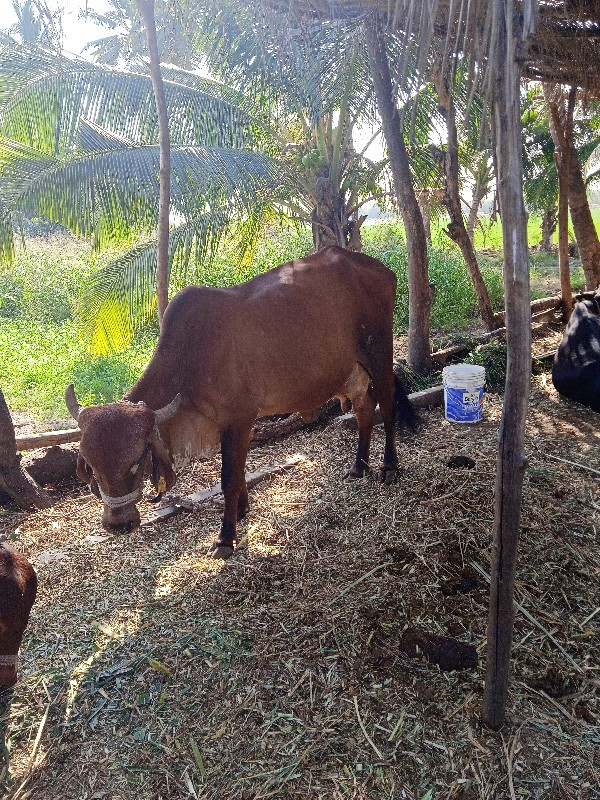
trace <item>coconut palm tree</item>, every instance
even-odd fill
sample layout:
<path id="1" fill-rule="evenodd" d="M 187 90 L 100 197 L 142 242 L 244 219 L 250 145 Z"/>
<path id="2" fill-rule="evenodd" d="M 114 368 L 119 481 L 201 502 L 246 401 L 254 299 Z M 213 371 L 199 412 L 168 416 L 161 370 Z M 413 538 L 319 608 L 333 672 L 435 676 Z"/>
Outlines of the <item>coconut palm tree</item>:
<path id="1" fill-rule="evenodd" d="M 109 34 L 88 43 L 84 49 L 98 63 L 113 66 L 125 64 L 140 67 L 144 66 L 144 55 L 146 47 L 146 38 L 143 21 L 136 0 L 110 0 L 108 7 L 103 12 L 98 12 L 91 8 L 86 9 L 86 17 L 100 27 L 108 28 Z M 157 43 L 161 62 L 191 70 L 198 66 L 198 60 L 187 38 L 189 19 L 183 3 L 165 2 L 160 0 L 154 3 L 154 12 L 157 35 Z"/>
<path id="2" fill-rule="evenodd" d="M 12 0 L 13 11 L 17 18 L 16 22 L 7 29 L 5 33 L 20 42 L 41 45 L 54 49 L 59 49 L 62 36 L 60 26 L 62 10 L 58 9 L 51 12 L 44 0 Z"/>
<path id="3" fill-rule="evenodd" d="M 558 179 L 554 155 L 555 147 L 550 133 L 547 114 L 543 100 L 539 95 L 539 90 L 532 88 L 526 94 L 523 99 L 522 127 L 524 144 L 523 151 L 524 192 L 527 207 L 529 211 L 540 214 L 542 219 L 542 232 L 541 249 L 547 251 L 551 249 L 551 240 L 557 224 Z"/>
<path id="4" fill-rule="evenodd" d="M 544 84 L 544 93 L 552 138 L 555 146 L 557 162 L 560 168 L 566 166 L 568 173 L 564 182 L 568 182 L 568 201 L 571 218 L 586 279 L 586 288 L 591 290 L 600 286 L 600 239 L 594 225 L 587 194 L 587 188 L 582 165 L 597 147 L 597 136 L 589 145 L 588 152 L 581 158 L 576 146 L 576 105 L 577 95 L 574 87 L 566 93 L 560 84 Z"/>
<path id="5" fill-rule="evenodd" d="M 312 225 L 314 249 L 332 244 L 361 249 L 360 228 L 365 218 L 360 212 L 364 204 L 385 194 L 386 158 L 374 160 L 367 156 L 368 145 L 359 150 L 356 146 L 356 132 L 361 123 L 378 124 L 372 94 L 367 52 L 361 25 L 357 22 L 340 23 L 332 22 L 301 28 L 286 27 L 280 16 L 269 13 L 258 3 L 220 2 L 196 3 L 190 40 L 199 56 L 204 56 L 210 69 L 246 95 L 267 97 L 272 109 L 273 126 L 278 128 L 280 139 L 286 142 L 283 152 L 295 177 L 295 191 L 283 203 L 293 218 Z"/>
<path id="6" fill-rule="evenodd" d="M 60 57 L 48 51 L 7 43 L 0 51 L 0 172 L 3 177 L 0 192 L 0 253 L 9 258 L 13 248 L 13 227 L 20 214 L 32 210 L 89 239 L 96 249 L 137 244 L 93 277 L 77 306 L 77 319 L 91 349 L 98 354 L 126 346 L 136 328 L 148 319 L 155 307 L 156 248 L 151 239 L 156 227 L 159 155 L 156 112 L 151 81 L 147 75 L 110 69 L 81 59 Z M 284 167 L 259 148 L 269 140 L 263 121 L 251 115 L 247 99 L 220 84 L 180 70 L 165 71 L 165 86 L 172 144 L 170 260 L 176 273 L 193 277 L 194 260 L 211 254 L 230 221 L 254 215 L 272 200 L 284 174 Z"/>

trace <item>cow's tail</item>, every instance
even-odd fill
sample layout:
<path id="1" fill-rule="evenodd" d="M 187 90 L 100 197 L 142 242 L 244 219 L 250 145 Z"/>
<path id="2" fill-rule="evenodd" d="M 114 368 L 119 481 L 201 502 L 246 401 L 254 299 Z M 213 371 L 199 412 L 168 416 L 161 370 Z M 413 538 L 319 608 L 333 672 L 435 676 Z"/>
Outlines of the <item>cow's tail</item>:
<path id="1" fill-rule="evenodd" d="M 419 425 L 419 418 L 414 409 L 407 395 L 406 391 L 402 382 L 398 376 L 394 374 L 395 386 L 395 397 L 397 413 L 397 422 L 404 424 L 413 431 L 417 429 Z"/>

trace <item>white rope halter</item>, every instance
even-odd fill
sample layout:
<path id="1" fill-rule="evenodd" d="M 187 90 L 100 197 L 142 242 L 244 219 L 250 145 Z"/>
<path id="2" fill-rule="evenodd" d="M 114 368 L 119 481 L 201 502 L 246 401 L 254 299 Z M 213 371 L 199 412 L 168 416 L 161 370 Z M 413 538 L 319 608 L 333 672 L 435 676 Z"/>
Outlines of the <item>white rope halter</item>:
<path id="1" fill-rule="evenodd" d="M 18 663 L 19 657 L 18 653 L 11 655 L 0 655 L 0 666 L 16 666 Z"/>
<path id="2" fill-rule="evenodd" d="M 130 493 L 126 495 L 118 497 L 114 497 L 106 495 L 98 483 L 98 487 L 102 501 L 111 509 L 116 509 L 124 507 L 138 499 L 142 490 L 141 486 Z"/>

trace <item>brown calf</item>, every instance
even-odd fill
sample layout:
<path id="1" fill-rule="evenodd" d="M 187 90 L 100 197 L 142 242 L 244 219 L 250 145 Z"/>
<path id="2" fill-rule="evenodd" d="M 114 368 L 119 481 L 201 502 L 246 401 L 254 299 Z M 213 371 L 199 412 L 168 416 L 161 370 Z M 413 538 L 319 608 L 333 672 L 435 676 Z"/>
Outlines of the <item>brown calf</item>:
<path id="1" fill-rule="evenodd" d="M 28 622 L 31 609 L 35 600 L 37 588 L 37 577 L 35 571 L 25 556 L 0 542 L 0 687 L 9 687 L 15 685 L 17 678 L 18 654 L 23 634 Z"/>

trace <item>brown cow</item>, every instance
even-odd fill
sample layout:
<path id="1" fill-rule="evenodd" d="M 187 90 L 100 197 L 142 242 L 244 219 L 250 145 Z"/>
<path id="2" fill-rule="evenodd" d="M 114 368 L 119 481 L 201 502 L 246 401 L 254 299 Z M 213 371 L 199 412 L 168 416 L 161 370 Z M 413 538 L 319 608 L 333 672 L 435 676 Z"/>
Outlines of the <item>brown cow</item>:
<path id="1" fill-rule="evenodd" d="M 396 275 L 374 258 L 333 246 L 313 255 L 284 264 L 232 288 L 187 287 L 172 299 L 165 314 L 156 351 L 140 379 L 118 403 L 82 408 L 71 385 L 67 391 L 67 406 L 82 428 L 78 473 L 104 501 L 103 526 L 111 530 L 130 530 L 139 525 L 140 517 L 135 505 L 141 493 L 144 476 L 151 473 L 154 486 L 160 493 L 175 483 L 174 468 L 193 457 L 210 457 L 221 449 L 225 509 L 221 533 L 213 548 L 214 557 L 227 557 L 233 550 L 237 521 L 248 512 L 245 464 L 253 423 L 258 416 L 312 411 L 336 394 L 346 405 L 350 399 L 358 420 L 359 436 L 356 460 L 348 476 L 361 477 L 367 468 L 375 405 L 380 404 L 386 435 L 385 454 L 379 477 L 387 483 L 394 478 L 398 464 L 394 426 L 397 416 L 414 425 L 414 413 L 403 388 L 393 374 L 392 323 L 396 292 Z"/>
<path id="2" fill-rule="evenodd" d="M 22 639 L 36 595 L 37 587 L 37 577 L 35 571 L 25 556 L 0 542 L 0 687 L 9 687 L 15 685 L 17 678 L 18 654 Z"/>

